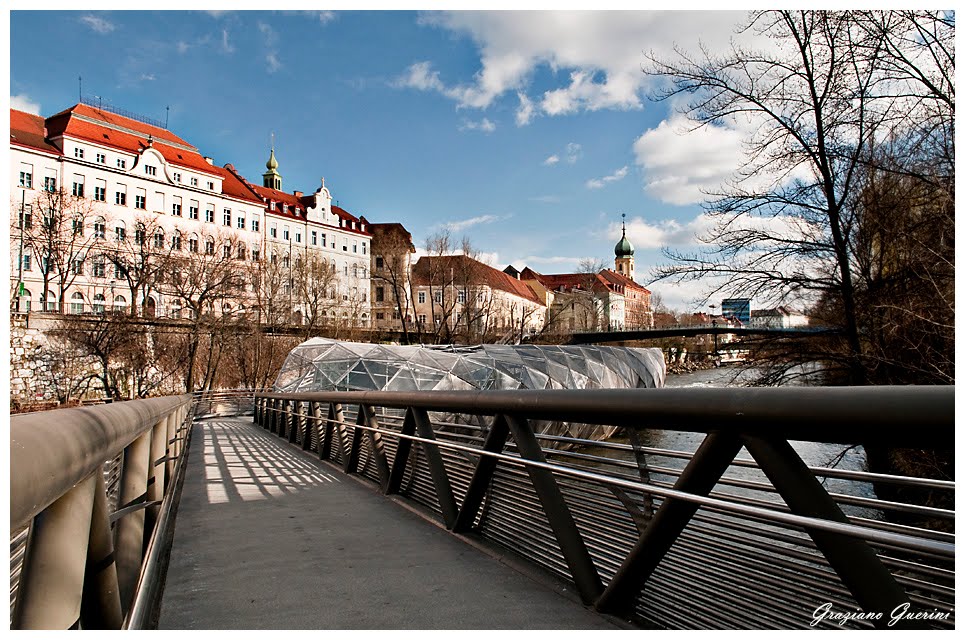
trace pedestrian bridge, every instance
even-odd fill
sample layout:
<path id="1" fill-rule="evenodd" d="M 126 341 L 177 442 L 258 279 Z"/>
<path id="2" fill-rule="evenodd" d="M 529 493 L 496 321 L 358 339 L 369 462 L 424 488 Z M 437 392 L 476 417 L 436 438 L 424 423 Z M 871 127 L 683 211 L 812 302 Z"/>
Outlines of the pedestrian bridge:
<path id="1" fill-rule="evenodd" d="M 807 465 L 798 454 L 802 446 L 835 443 L 935 451 L 953 444 L 954 387 L 417 392 L 205 393 L 11 417 L 11 628 L 342 629 L 873 628 L 954 628 L 954 510 L 954 482 Z M 540 433 L 540 424 L 562 420 L 619 427 L 618 438 L 602 443 Z M 694 450 L 659 449 L 647 441 L 654 429 L 694 433 Z"/>

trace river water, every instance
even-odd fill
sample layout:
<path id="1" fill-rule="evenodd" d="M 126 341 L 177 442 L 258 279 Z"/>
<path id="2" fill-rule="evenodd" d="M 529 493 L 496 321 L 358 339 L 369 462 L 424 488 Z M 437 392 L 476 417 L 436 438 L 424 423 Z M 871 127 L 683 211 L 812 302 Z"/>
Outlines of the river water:
<path id="1" fill-rule="evenodd" d="M 792 446 L 806 464 L 813 467 L 832 467 L 845 470 L 867 471 L 867 462 L 864 450 L 860 447 L 850 448 L 837 444 L 802 442 L 791 442 Z M 664 387 L 723 387 L 746 386 L 754 379 L 755 371 L 728 367 L 723 367 L 680 374 L 668 374 Z M 704 438 L 704 434 L 654 429 L 642 432 L 644 446 L 690 452 L 694 452 Z M 829 492 L 872 498 L 876 497 L 870 483 L 828 478 L 821 480 Z M 727 475 L 735 478 L 766 482 L 761 472 L 756 469 L 741 468 L 732 466 Z M 846 505 L 842 505 L 843 510 L 850 515 L 880 519 L 881 514 L 876 510 Z M 742 450 L 738 458 L 751 459 L 746 450 Z M 741 488 L 728 488 L 733 492 L 742 493 Z M 664 459 L 660 458 L 657 464 L 664 463 Z"/>

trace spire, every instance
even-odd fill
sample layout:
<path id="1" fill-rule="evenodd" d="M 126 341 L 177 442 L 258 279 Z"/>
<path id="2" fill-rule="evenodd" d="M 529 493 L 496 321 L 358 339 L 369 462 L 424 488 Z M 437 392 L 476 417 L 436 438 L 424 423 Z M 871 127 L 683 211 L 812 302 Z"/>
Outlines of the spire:
<path id="1" fill-rule="evenodd" d="M 633 256 L 634 252 L 634 249 L 632 245 L 626 237 L 626 230 L 625 221 L 626 213 L 622 214 L 623 219 L 622 230 L 622 237 L 615 247 L 615 257 L 619 259 L 625 257 Z"/>
<path id="2" fill-rule="evenodd" d="M 278 163 L 274 154 L 274 134 L 272 131 L 271 138 L 271 145 L 270 156 L 266 164 L 267 171 L 263 174 L 263 186 L 278 190 L 282 190 L 282 175 L 277 171 Z"/>

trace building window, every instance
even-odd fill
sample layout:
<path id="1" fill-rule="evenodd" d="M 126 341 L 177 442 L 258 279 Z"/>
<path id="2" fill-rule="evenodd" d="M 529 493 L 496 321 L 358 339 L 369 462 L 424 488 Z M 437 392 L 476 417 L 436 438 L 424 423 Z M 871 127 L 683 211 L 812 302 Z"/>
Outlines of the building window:
<path id="1" fill-rule="evenodd" d="M 251 231 L 256 232 L 258 232 L 260 228 L 260 223 L 259 219 L 256 217 L 251 220 Z"/>
<path id="2" fill-rule="evenodd" d="M 424 291 L 420 291 L 419 293 L 418 291 L 418 303 L 421 304 L 425 304 L 426 302 L 426 294 Z"/>
<path id="3" fill-rule="evenodd" d="M 343 272 L 345 276 L 348 276 L 348 266 L 346 263 L 343 268 Z"/>
<path id="4" fill-rule="evenodd" d="M 317 231 L 312 231 L 311 234 L 311 242 L 312 246 L 317 245 L 318 235 Z"/>
<path id="5" fill-rule="evenodd" d="M 21 263 L 23 270 L 27 271 L 31 271 L 31 259 L 32 257 L 30 253 L 26 253 L 21 255 Z"/>
<path id="6" fill-rule="evenodd" d="M 172 215 L 180 217 L 182 214 L 182 205 L 177 202 L 172 204 Z"/>
<path id="7" fill-rule="evenodd" d="M 418 318 L 420 323 L 424 325 L 426 323 L 427 319 L 426 315 L 424 314 L 419 314 Z"/>
<path id="8" fill-rule="evenodd" d="M 44 190 L 49 191 L 47 192 L 52 192 L 56 191 L 56 177 L 48 176 L 44 178 Z"/>
<path id="9" fill-rule="evenodd" d="M 205 253 L 208 255 L 214 255 L 215 244 L 213 240 L 209 238 L 206 240 L 205 247 Z"/>
<path id="10" fill-rule="evenodd" d="M 437 304 L 441 304 L 442 300 L 441 291 L 436 291 L 434 297 L 434 299 Z"/>
<path id="11" fill-rule="evenodd" d="M 223 257 L 227 259 L 231 257 L 231 247 L 230 242 L 229 244 L 225 244 L 223 247 Z"/>
<path id="12" fill-rule="evenodd" d="M 75 176 L 73 181 L 72 192 L 73 196 L 80 197 L 84 197 L 84 180 L 83 176 Z"/>
<path id="13" fill-rule="evenodd" d="M 197 238 L 190 238 L 188 243 L 189 251 L 193 253 L 197 253 L 199 248 L 199 242 Z"/>
<path id="14" fill-rule="evenodd" d="M 383 257 L 379 256 L 377 257 L 376 258 L 376 269 L 380 270 L 384 268 L 384 262 Z"/>
<path id="15" fill-rule="evenodd" d="M 239 216 L 237 219 L 237 228 L 240 229 L 245 229 L 246 225 L 246 222 L 244 217 Z"/>
<path id="16" fill-rule="evenodd" d="M 189 207 L 189 218 L 193 220 L 199 220 L 199 207 L 197 203 L 192 203 Z"/>
<path id="17" fill-rule="evenodd" d="M 463 304 L 466 302 L 466 294 L 465 290 L 459 290 L 457 293 L 457 302 Z"/>
<path id="18" fill-rule="evenodd" d="M 181 251 L 182 247 L 182 238 L 180 233 L 175 233 L 172 237 L 171 244 L 171 248 L 176 251 Z"/>
<path id="19" fill-rule="evenodd" d="M 269 231 L 270 237 L 275 238 L 277 238 L 277 226 L 274 222 L 272 224 Z"/>
<path id="20" fill-rule="evenodd" d="M 245 260 L 247 256 L 247 249 L 244 243 L 239 243 L 237 247 L 237 258 L 240 260 Z"/>
<path id="21" fill-rule="evenodd" d="M 118 168 L 125 169 L 126 169 L 126 160 L 124 159 L 118 158 L 116 162 Z"/>
<path id="22" fill-rule="evenodd" d="M 156 176 L 157 172 L 157 168 L 155 166 L 149 165 L 145 165 L 145 171 L 146 175 L 152 176 Z"/>
<path id="23" fill-rule="evenodd" d="M 223 209 L 223 226 L 231 226 L 231 213 L 230 209 Z"/>
<path id="24" fill-rule="evenodd" d="M 321 234 L 321 245 L 322 247 L 326 246 L 326 234 Z"/>
<path id="25" fill-rule="evenodd" d="M 215 185 L 214 182 L 210 181 L 207 182 L 207 187 L 208 189 L 213 191 L 215 189 Z"/>
<path id="26" fill-rule="evenodd" d="M 358 244 L 355 242 L 354 241 L 352 247 L 353 253 L 358 253 Z"/>
<path id="27" fill-rule="evenodd" d="M 79 314 L 83 313 L 83 296 L 80 292 L 75 292 L 71 297 L 70 314 Z"/>
<path id="28" fill-rule="evenodd" d="M 164 249 L 164 234 L 163 230 L 155 230 L 154 239 L 154 249 Z"/>
<path id="29" fill-rule="evenodd" d="M 215 214 L 214 208 L 209 206 L 206 210 L 205 222 L 209 223 L 213 223 Z"/>
<path id="30" fill-rule="evenodd" d="M 104 278 L 106 274 L 105 261 L 103 256 L 99 256 L 94 259 L 92 264 L 92 268 L 91 275 L 94 277 Z"/>
<path id="31" fill-rule="evenodd" d="M 181 183 L 181 174 L 176 172 L 172 174 L 172 177 L 173 181 L 177 183 Z"/>
<path id="32" fill-rule="evenodd" d="M 94 222 L 93 230 L 94 228 L 94 237 L 99 239 L 103 239 L 105 237 L 106 229 L 105 221 L 103 219 L 99 219 Z"/>
<path id="33" fill-rule="evenodd" d="M 26 189 L 32 189 L 32 168 L 28 165 L 22 165 L 22 168 L 19 174 L 19 186 Z"/>
<path id="34" fill-rule="evenodd" d="M 84 230 L 84 224 L 82 219 L 76 216 L 72 221 L 72 233 L 75 235 L 79 235 L 83 234 Z"/>
<path id="35" fill-rule="evenodd" d="M 283 240 L 289 240 L 290 236 L 289 228 L 286 225 L 283 229 Z"/>
<path id="36" fill-rule="evenodd" d="M 125 241 L 126 237 L 126 228 L 122 226 L 116 226 L 115 231 L 116 241 L 119 243 Z"/>
<path id="37" fill-rule="evenodd" d="M 96 162 L 100 164 L 106 164 L 106 157 L 104 154 L 98 153 L 96 155 Z"/>
<path id="38" fill-rule="evenodd" d="M 252 249 L 251 254 L 251 260 L 257 263 L 260 259 L 260 253 L 259 249 Z"/>
<path id="39" fill-rule="evenodd" d="M 363 242 L 361 246 L 362 248 L 362 254 L 365 255 L 367 254 L 367 250 L 366 243 Z"/>
<path id="40" fill-rule="evenodd" d="M 378 312 L 374 315 L 376 315 L 376 320 L 384 320 L 384 313 L 380 312 Z"/>
<path id="41" fill-rule="evenodd" d="M 20 229 L 32 229 L 32 205 L 23 205 L 21 209 L 20 216 Z"/>
<path id="42" fill-rule="evenodd" d="M 375 290 L 375 302 L 384 302 L 384 287 L 378 286 Z"/>
<path id="43" fill-rule="evenodd" d="M 84 158 L 84 151 L 82 148 L 76 147 L 75 146 L 74 153 L 75 158 L 82 159 Z"/>
<path id="44" fill-rule="evenodd" d="M 295 242 L 297 243 L 301 243 L 302 239 L 301 234 L 301 232 L 296 232 L 295 237 Z"/>
<path id="45" fill-rule="evenodd" d="M 136 194 L 135 199 L 135 209 L 146 209 L 146 195 L 142 194 Z"/>
<path id="46" fill-rule="evenodd" d="M 102 202 L 106 201 L 106 186 L 95 186 L 94 193 L 94 200 L 97 201 L 102 201 Z"/>
<path id="47" fill-rule="evenodd" d="M 146 233 L 145 229 L 143 225 L 139 223 L 135 229 L 135 243 L 139 246 L 143 246 L 146 240 Z"/>
<path id="48" fill-rule="evenodd" d="M 127 274 L 126 269 L 122 265 L 118 263 L 114 263 L 114 279 L 121 279 L 126 278 Z"/>

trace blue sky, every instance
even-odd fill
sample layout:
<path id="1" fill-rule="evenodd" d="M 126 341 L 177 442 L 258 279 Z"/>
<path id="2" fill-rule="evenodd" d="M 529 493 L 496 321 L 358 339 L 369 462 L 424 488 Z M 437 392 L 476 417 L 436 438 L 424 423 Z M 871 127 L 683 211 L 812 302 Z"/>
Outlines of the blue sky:
<path id="1" fill-rule="evenodd" d="M 400 221 L 412 232 L 417 245 L 447 225 L 457 240 L 466 235 L 496 268 L 529 266 L 545 273 L 573 271 L 583 257 L 600 260 L 612 267 L 613 247 L 620 235 L 620 213 L 627 214 L 628 235 L 636 247 L 637 278 L 678 309 L 691 311 L 700 287 L 650 282 L 649 268 L 661 262 L 660 247 L 690 247 L 703 224 L 700 189 L 713 188 L 737 166 L 740 132 L 720 126 L 685 136 L 672 104 L 649 101 L 652 81 L 639 70 L 647 50 L 667 55 L 675 43 L 693 50 L 699 39 L 713 47 L 726 45 L 742 12 L 480 12 L 308 11 L 250 12 L 14 11 L 10 13 L 10 101 L 14 107 L 49 116 L 78 102 L 78 76 L 82 76 L 84 94 L 163 121 L 170 106 L 170 128 L 220 165 L 230 162 L 252 181 L 260 181 L 273 132 L 285 190 L 314 191 L 322 176 L 343 208 L 374 221 Z"/>

